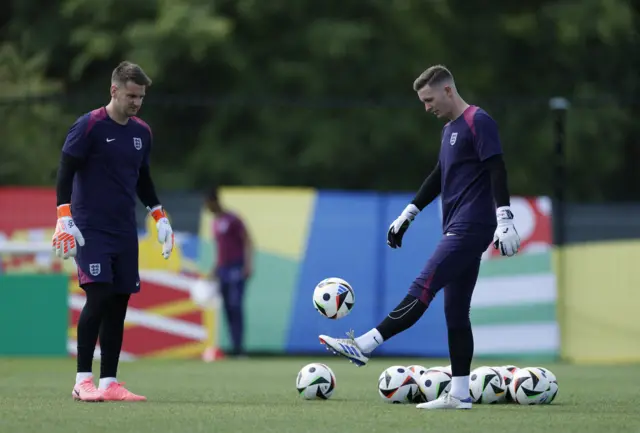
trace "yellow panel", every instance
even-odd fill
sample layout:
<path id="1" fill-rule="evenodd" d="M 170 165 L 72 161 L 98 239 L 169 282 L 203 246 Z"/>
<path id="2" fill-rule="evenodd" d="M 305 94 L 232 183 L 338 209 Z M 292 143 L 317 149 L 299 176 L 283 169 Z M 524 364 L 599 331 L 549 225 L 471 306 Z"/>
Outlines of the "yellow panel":
<path id="1" fill-rule="evenodd" d="M 559 316 L 562 332 L 561 353 L 566 360 L 578 362 L 625 362 L 640 361 L 640 321 L 638 317 L 640 309 L 640 242 L 634 241 L 574 245 L 565 248 L 555 259 L 558 272 L 559 302 Z"/>
<path id="2" fill-rule="evenodd" d="M 192 300 L 188 299 L 189 300 L 174 301 L 152 307 L 146 308 L 143 310 L 147 313 L 156 314 L 162 316 L 168 317 L 172 317 L 199 311 L 199 307 L 194 304 Z"/>
<path id="3" fill-rule="evenodd" d="M 223 205 L 230 210 L 239 214 L 243 218 L 259 251 L 271 253 L 295 260 L 300 260 L 306 248 L 307 235 L 313 214 L 316 195 L 314 189 L 284 188 L 233 188 L 220 189 L 220 199 Z M 212 216 L 209 211 L 203 210 L 200 220 L 200 235 L 205 239 L 211 239 L 211 226 Z"/>

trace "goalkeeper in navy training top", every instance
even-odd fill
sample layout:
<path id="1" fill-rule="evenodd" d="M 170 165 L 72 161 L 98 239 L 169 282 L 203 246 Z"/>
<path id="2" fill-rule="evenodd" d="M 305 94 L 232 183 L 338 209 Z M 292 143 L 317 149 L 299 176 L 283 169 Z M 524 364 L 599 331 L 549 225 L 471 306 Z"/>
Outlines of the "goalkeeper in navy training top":
<path id="1" fill-rule="evenodd" d="M 52 242 L 55 254 L 64 259 L 75 257 L 79 282 L 87 297 L 77 324 L 77 367 L 76 382 L 72 392 L 73 399 L 81 401 L 146 401 L 145 397 L 130 392 L 116 378 L 123 340 L 125 318 L 130 297 L 141 290 L 138 265 L 138 239 L 135 208 L 138 197 L 155 219 L 164 258 L 168 260 L 173 249 L 174 239 L 172 228 L 156 194 L 149 167 L 150 155 L 153 137 L 150 127 L 136 115 L 140 108 L 151 80 L 138 65 L 123 61 L 113 70 L 110 89 L 111 99 L 108 104 L 83 115 L 71 126 L 63 146 L 57 180 L 57 223 Z M 99 387 L 95 386 L 92 374 L 92 363 L 98 337 L 100 341 L 101 361 Z"/>
<path id="2" fill-rule="evenodd" d="M 469 377 L 474 345 L 469 313 L 472 295 L 478 276 L 482 254 L 492 244 L 504 256 L 515 256 L 520 246 L 520 238 L 514 226 L 514 216 L 510 209 L 510 199 L 497 124 L 483 109 L 466 103 L 458 94 L 452 74 L 442 64 L 427 68 L 414 82 L 414 89 L 427 112 L 448 120 L 442 132 L 438 163 L 420 187 L 413 200 L 390 226 L 387 236 L 387 244 L 392 248 L 400 248 L 405 233 L 418 213 L 440 194 L 442 203 L 443 235 L 435 251 L 409 288 L 409 293 L 391 313 L 375 328 L 356 338 L 351 330 L 346 339 L 320 335 L 320 341 L 335 353 L 346 357 L 358 366 L 365 365 L 371 352 L 385 341 L 414 325 L 427 309 L 436 294 L 444 287 L 444 304 L 453 379 L 450 392 L 431 402 L 418 404 L 420 409 L 470 409 L 472 405 L 469 393 Z"/>

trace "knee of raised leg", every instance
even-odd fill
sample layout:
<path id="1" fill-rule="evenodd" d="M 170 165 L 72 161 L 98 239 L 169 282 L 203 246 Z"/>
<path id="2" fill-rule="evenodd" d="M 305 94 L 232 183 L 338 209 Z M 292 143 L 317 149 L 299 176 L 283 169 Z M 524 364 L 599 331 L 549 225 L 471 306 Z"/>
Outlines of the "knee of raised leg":
<path id="1" fill-rule="evenodd" d="M 435 296 L 436 292 L 432 289 L 426 286 L 418 280 L 415 280 L 411 285 L 408 294 L 410 296 L 416 298 L 423 304 L 428 307 Z"/>

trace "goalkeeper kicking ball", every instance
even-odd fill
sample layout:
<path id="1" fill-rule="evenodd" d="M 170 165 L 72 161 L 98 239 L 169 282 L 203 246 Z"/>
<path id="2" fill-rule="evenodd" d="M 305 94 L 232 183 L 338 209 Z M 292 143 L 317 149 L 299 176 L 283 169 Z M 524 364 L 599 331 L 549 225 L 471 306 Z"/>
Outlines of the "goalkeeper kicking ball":
<path id="1" fill-rule="evenodd" d="M 325 400 L 329 399 L 333 394 L 336 384 L 335 376 L 332 370 L 324 364 L 320 363 L 312 363 L 303 367 L 298 373 L 296 381 L 296 387 L 299 394 L 306 400 L 317 400 L 315 399 Z"/>
<path id="2" fill-rule="evenodd" d="M 313 303 L 316 310 L 322 315 L 330 319 L 339 319 L 348 315 L 351 311 L 355 303 L 355 294 L 350 284 L 344 280 L 339 278 L 327 278 L 319 283 L 315 288 L 313 295 Z"/>

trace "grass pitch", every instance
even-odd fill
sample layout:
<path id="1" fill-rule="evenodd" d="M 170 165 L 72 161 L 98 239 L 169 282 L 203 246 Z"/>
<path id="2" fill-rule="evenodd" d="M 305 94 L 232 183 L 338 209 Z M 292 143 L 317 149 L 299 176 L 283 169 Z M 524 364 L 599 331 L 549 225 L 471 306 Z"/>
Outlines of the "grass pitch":
<path id="1" fill-rule="evenodd" d="M 427 411 L 415 409 L 415 405 L 392 405 L 384 403 L 377 394 L 377 378 L 384 369 L 392 365 L 409 365 L 415 363 L 427 366 L 448 364 L 447 360 L 401 359 L 377 358 L 364 368 L 358 368 L 338 357 L 272 358 L 221 361 L 207 365 L 198 361 L 142 361 L 121 364 L 120 378 L 132 391 L 148 396 L 147 403 L 79 403 L 71 400 L 71 391 L 75 375 L 75 360 L 0 359 L 0 432 L 95 433 L 164 432 L 251 433 L 274 432 L 283 433 L 332 432 L 364 433 L 383 432 L 437 432 L 472 433 L 510 431 L 525 433 L 560 432 L 567 433 L 640 432 L 639 386 L 640 366 L 573 366 L 560 364 L 540 363 L 556 374 L 559 384 L 559 393 L 553 404 L 542 406 L 494 405 L 475 405 L 471 411 Z M 333 397 L 327 401 L 303 401 L 295 390 L 296 374 L 303 365 L 315 361 L 327 363 L 336 374 L 337 384 Z M 474 363 L 474 367 L 482 365 L 503 365 L 511 362 L 482 360 Z M 529 365 L 513 362 L 520 367 Z M 96 363 L 94 371 L 100 371 Z"/>

